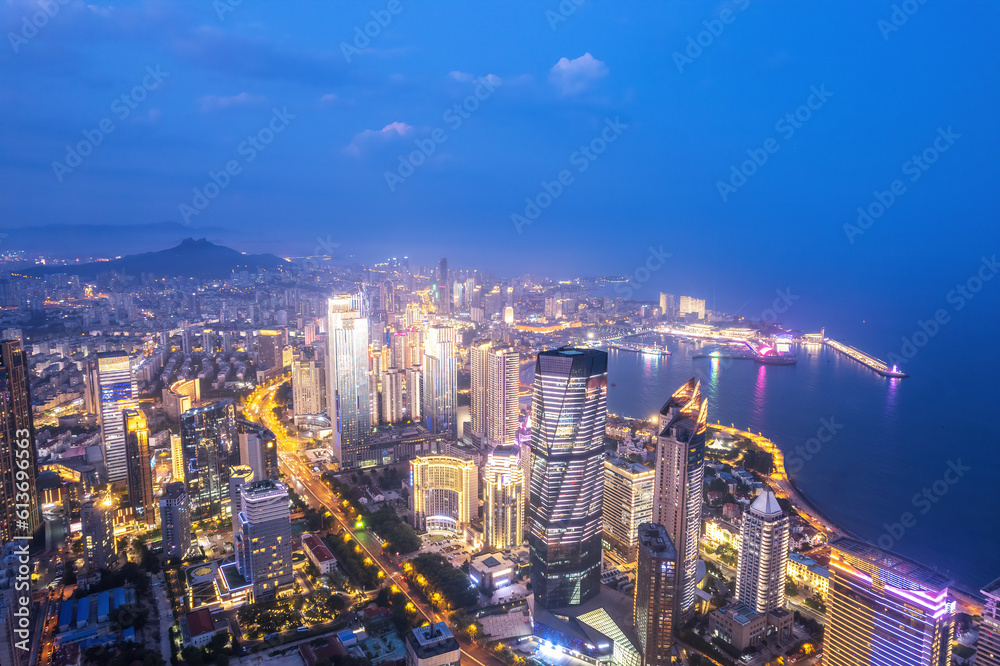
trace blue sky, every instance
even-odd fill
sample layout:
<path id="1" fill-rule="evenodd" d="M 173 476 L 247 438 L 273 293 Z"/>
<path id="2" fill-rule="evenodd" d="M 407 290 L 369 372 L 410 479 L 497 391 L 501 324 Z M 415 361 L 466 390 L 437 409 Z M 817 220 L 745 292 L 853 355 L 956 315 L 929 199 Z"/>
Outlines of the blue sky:
<path id="1" fill-rule="evenodd" d="M 635 274 L 655 247 L 673 255 L 636 292 L 650 298 L 660 289 L 714 298 L 730 309 L 767 307 L 775 290 L 790 287 L 825 309 L 842 305 L 879 311 L 902 294 L 913 296 L 914 313 L 974 271 L 981 255 L 996 250 L 997 48 L 1000 4 L 944 1 L 702 2 L 383 2 L 89 2 L 55 0 L 37 32 L 24 26 L 40 9 L 37 0 L 5 0 L 0 6 L 4 43 L 0 45 L 0 182 L 0 226 L 82 223 L 136 224 L 184 220 L 184 206 L 232 161 L 234 175 L 190 224 L 246 230 L 245 249 L 304 255 L 328 238 L 341 253 L 371 259 L 408 253 L 425 264 L 447 255 L 454 266 L 478 265 L 506 274 L 529 270 L 554 274 Z M 844 229 L 898 178 L 906 190 L 852 243 Z M 566 171 L 567 185 L 531 224 L 517 228 L 511 220 Z M 908 160 L 934 145 L 940 131 L 953 138 L 915 182 L 904 169 Z M 732 168 L 764 152 L 768 159 L 723 198 L 719 183 L 729 181 Z M 55 166 L 86 133 L 102 141 L 69 172 Z M 391 189 L 385 177 L 421 145 L 435 150 Z M 610 123 L 617 127 L 599 155 L 578 152 L 600 138 Z M 272 141 L 258 150 L 245 142 L 262 131 Z M 370 43 L 353 41 L 375 17 L 387 25 L 369 24 Z M 461 116 L 453 106 L 464 103 L 476 109 Z M 796 127 L 781 120 L 798 111 Z"/>

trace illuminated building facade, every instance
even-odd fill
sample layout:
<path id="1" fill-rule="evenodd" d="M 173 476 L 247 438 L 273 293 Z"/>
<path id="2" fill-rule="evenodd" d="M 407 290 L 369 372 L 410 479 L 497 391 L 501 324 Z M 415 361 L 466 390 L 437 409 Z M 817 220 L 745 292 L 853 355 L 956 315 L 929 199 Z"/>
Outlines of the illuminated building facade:
<path id="1" fill-rule="evenodd" d="M 650 522 L 652 517 L 654 486 L 654 470 L 637 463 L 633 463 L 620 459 L 609 459 L 604 461 L 603 531 L 602 537 L 605 548 L 612 558 L 622 563 L 635 563 L 639 542 L 639 525 Z"/>
<path id="2" fill-rule="evenodd" d="M 291 365 L 292 371 L 291 379 L 293 395 L 293 408 L 296 417 L 322 414 L 326 406 L 323 393 L 323 364 L 317 359 L 302 358 L 293 361 Z"/>
<path id="3" fill-rule="evenodd" d="M 641 654 L 643 666 L 664 666 L 671 663 L 670 653 L 672 644 L 673 616 L 675 589 L 677 581 L 676 573 L 677 553 L 664 526 L 646 522 L 637 527 L 637 563 L 633 615 L 634 624 Z"/>
<path id="4" fill-rule="evenodd" d="M 478 467 L 473 460 L 444 455 L 430 455 L 416 458 L 410 461 L 410 506 L 415 528 L 432 532 L 444 532 L 460 534 L 478 512 Z"/>
<path id="5" fill-rule="evenodd" d="M 404 420 L 404 386 L 405 370 L 391 368 L 382 373 L 381 384 L 381 419 L 383 424 L 397 423 Z"/>
<path id="6" fill-rule="evenodd" d="M 996 579 L 981 590 L 985 600 L 982 613 L 982 619 L 979 626 L 979 638 L 977 646 L 976 666 L 1000 666 L 1000 579 Z"/>
<path id="7" fill-rule="evenodd" d="M 678 314 L 682 317 L 689 314 L 694 314 L 700 320 L 705 319 L 706 309 L 704 299 L 698 299 L 686 296 L 680 296 L 679 303 Z"/>
<path id="8" fill-rule="evenodd" d="M 110 570 L 117 567 L 118 558 L 113 530 L 113 516 L 115 509 L 115 505 L 110 496 L 102 499 L 97 498 L 86 501 L 81 508 L 80 513 L 84 559 L 90 572 L 95 572 L 105 569 Z"/>
<path id="9" fill-rule="evenodd" d="M 536 604 L 546 608 L 557 608 L 581 604 L 598 595 L 600 586 L 601 544 L 601 519 L 603 495 L 603 460 L 607 391 L 607 353 L 599 350 L 562 348 L 541 352 L 537 355 L 532 410 L 531 461 L 528 533 L 532 589 Z"/>
<path id="10" fill-rule="evenodd" d="M 948 595 L 950 579 L 911 560 L 855 539 L 841 537 L 831 543 L 830 573 L 831 577 L 828 604 L 824 663 L 833 666 L 854 666 L 859 663 L 874 666 L 948 666 L 951 662 L 952 623 L 954 606 Z"/>
<path id="11" fill-rule="evenodd" d="M 229 500 L 229 473 L 231 468 L 239 463 L 238 437 L 235 424 L 235 410 L 232 402 L 224 401 L 190 410 L 182 415 L 181 432 L 185 473 L 185 480 L 193 514 L 197 519 L 221 516 Z"/>
<path id="12" fill-rule="evenodd" d="M 422 366 L 415 365 L 405 370 L 404 401 L 404 413 L 405 417 L 415 422 L 422 418 L 423 381 L 423 375 Z"/>
<path id="13" fill-rule="evenodd" d="M 327 387 L 328 415 L 333 426 L 333 454 L 344 468 L 352 468 L 375 463 L 373 454 L 369 450 L 371 431 L 371 390 L 369 376 L 369 323 L 359 310 L 353 308 L 351 296 L 338 296 L 328 300 L 328 324 Z"/>
<path id="14" fill-rule="evenodd" d="M 99 400 L 99 418 L 108 482 L 127 481 L 127 469 L 124 424 L 122 417 L 123 409 L 138 409 L 138 404 L 135 379 L 132 374 L 128 354 L 124 352 L 106 352 L 98 354 L 89 374 L 90 380 L 97 389 Z"/>
<path id="15" fill-rule="evenodd" d="M 190 548 L 191 542 L 191 523 L 189 501 L 185 484 L 180 482 L 172 482 L 165 485 L 159 501 L 162 535 L 163 553 L 166 558 L 183 558 Z"/>
<path id="16" fill-rule="evenodd" d="M 521 465 L 519 449 L 515 446 L 502 446 L 498 446 L 489 454 L 483 475 L 484 479 L 484 539 L 487 546 L 498 550 L 519 547 L 524 539 L 523 527 L 524 523 L 524 499 L 525 487 L 523 469 Z"/>
<path id="17" fill-rule="evenodd" d="M 293 579 L 289 497 L 287 488 L 280 481 L 262 480 L 241 486 L 239 511 L 234 518 L 234 546 L 238 571 L 252 586 L 252 602 L 273 598 L 279 588 L 292 584 Z"/>
<path id="18" fill-rule="evenodd" d="M 125 410 L 123 414 L 127 457 L 127 480 L 128 502 L 132 508 L 137 521 L 151 527 L 155 527 L 156 519 L 153 498 L 152 459 L 149 448 L 149 431 L 146 417 L 142 411 L 136 410 Z"/>
<path id="19" fill-rule="evenodd" d="M 743 520 L 737 563 L 735 598 L 739 602 L 747 603 L 761 614 L 786 607 L 785 584 L 789 546 L 789 522 L 787 516 L 779 505 L 775 496 L 770 490 L 763 490 L 753 502 Z"/>
<path id="20" fill-rule="evenodd" d="M 492 347 L 489 353 L 486 392 L 486 439 L 492 444 L 510 445 L 515 443 L 519 424 L 519 353 L 513 347 L 501 345 Z"/>
<path id="21" fill-rule="evenodd" d="M 287 343 L 285 332 L 282 330 L 259 330 L 255 340 L 255 349 L 257 356 L 257 361 L 256 368 L 260 371 L 268 370 L 282 364 L 283 360 L 282 350 Z"/>
<path id="22" fill-rule="evenodd" d="M 424 391 L 422 408 L 426 426 L 431 432 L 443 434 L 453 439 L 457 437 L 457 378 L 458 362 L 456 354 L 456 332 L 454 328 L 442 325 L 429 327 L 425 343 L 423 387 Z"/>
<path id="23" fill-rule="evenodd" d="M 274 479 L 279 478 L 277 440 L 275 435 L 268 429 L 258 424 L 238 418 L 236 423 L 239 445 L 239 464 L 250 466 L 254 472 L 255 480 Z"/>
<path id="24" fill-rule="evenodd" d="M 230 470 L 229 481 L 229 487 L 231 515 L 236 516 L 241 506 L 241 490 L 243 486 L 253 482 L 255 477 L 253 469 L 248 465 L 237 465 Z M 233 525 L 234 533 L 238 526 L 234 520 Z"/>
<path id="25" fill-rule="evenodd" d="M 677 571 L 678 581 L 675 600 L 674 626 L 680 626 L 692 617 L 695 609 L 699 544 L 702 510 L 705 444 L 708 402 L 702 396 L 699 382 L 692 378 L 669 398 L 658 414 L 658 426 L 653 521 L 665 527 L 678 553 Z"/>
<path id="26" fill-rule="evenodd" d="M 19 339 L 0 341 L 0 504 L 0 539 L 7 544 L 16 537 L 33 534 L 41 524 L 41 515 L 36 484 L 38 469 L 27 360 Z M 27 488 L 27 502 L 18 501 L 18 494 L 23 492 Z M 21 479 L 16 478 L 19 471 L 24 472 Z M 28 467 L 22 466 L 25 461 Z"/>
<path id="27" fill-rule="evenodd" d="M 486 432 L 487 390 L 489 359 L 492 343 L 488 341 L 481 341 L 473 344 L 469 347 L 471 384 L 470 393 L 470 424 L 473 440 L 477 443 L 481 442 Z"/>

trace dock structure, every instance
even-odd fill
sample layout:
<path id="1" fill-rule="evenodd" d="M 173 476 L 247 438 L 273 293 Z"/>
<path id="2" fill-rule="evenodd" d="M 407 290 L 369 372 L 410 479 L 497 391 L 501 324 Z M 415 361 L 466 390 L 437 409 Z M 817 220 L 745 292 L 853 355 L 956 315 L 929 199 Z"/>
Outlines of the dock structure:
<path id="1" fill-rule="evenodd" d="M 832 339 L 825 339 L 824 343 L 828 346 L 872 369 L 879 374 L 886 377 L 897 378 L 904 378 L 910 376 L 900 370 L 895 365 L 891 366 L 881 360 L 855 348 Z"/>

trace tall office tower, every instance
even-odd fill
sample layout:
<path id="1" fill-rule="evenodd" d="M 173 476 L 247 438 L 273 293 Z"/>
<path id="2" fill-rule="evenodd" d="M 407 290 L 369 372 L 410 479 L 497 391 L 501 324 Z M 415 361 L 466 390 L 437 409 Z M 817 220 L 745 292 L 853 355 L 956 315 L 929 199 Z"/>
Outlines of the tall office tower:
<path id="1" fill-rule="evenodd" d="M 686 296 L 680 296 L 679 303 L 678 314 L 683 317 L 688 314 L 696 314 L 698 319 L 705 319 L 705 300 Z"/>
<path id="2" fill-rule="evenodd" d="M 509 305 L 504 308 L 503 315 L 503 319 L 504 323 L 510 325 L 514 324 L 515 318 L 514 307 Z"/>
<path id="3" fill-rule="evenodd" d="M 268 370 L 276 366 L 281 365 L 283 359 L 282 354 L 282 350 L 286 343 L 286 337 L 283 330 L 259 330 L 255 342 L 255 349 L 257 356 L 257 362 L 256 366 L 257 370 Z"/>
<path id="4" fill-rule="evenodd" d="M 500 445 L 489 454 L 483 474 L 484 480 L 484 539 L 487 546 L 499 550 L 520 547 L 523 541 L 524 509 L 525 484 L 519 449 L 515 446 Z"/>
<path id="5" fill-rule="evenodd" d="M 36 489 L 37 471 L 37 460 L 27 361 L 19 340 L 7 340 L 0 343 L 0 541 L 7 544 L 17 536 L 32 535 L 41 524 L 40 508 Z M 17 471 L 24 471 L 23 478 L 18 478 Z M 25 494 L 28 498 L 27 502 L 22 501 Z"/>
<path id="6" fill-rule="evenodd" d="M 431 432 L 444 434 L 453 439 L 457 436 L 457 380 L 456 333 L 455 329 L 444 325 L 437 325 L 429 328 L 426 340 L 424 359 L 424 383 L 423 412 L 427 427 Z"/>
<path id="7" fill-rule="evenodd" d="M 444 455 L 429 455 L 414 458 L 410 462 L 411 495 L 409 501 L 415 527 L 420 530 L 441 531 L 456 534 L 463 534 L 470 521 L 478 515 L 478 496 L 479 468 L 473 460 Z"/>
<path id="8" fill-rule="evenodd" d="M 607 353 L 599 350 L 562 348 L 538 353 L 532 404 L 531 468 L 528 528 L 531 580 L 535 601 L 544 608 L 557 608 L 584 603 L 599 593 L 601 557 L 601 516 L 603 496 L 602 461 L 606 414 L 607 384 Z"/>
<path id="9" fill-rule="evenodd" d="M 181 333 L 181 343 L 182 353 L 186 356 L 192 354 L 192 340 L 193 332 L 189 329 L 184 329 Z"/>
<path id="10" fill-rule="evenodd" d="M 122 414 L 124 425 L 127 459 L 127 482 L 128 500 L 137 521 L 155 528 L 156 520 L 153 498 L 152 460 L 149 447 L 149 431 L 145 414 L 137 409 L 124 410 Z"/>
<path id="11" fill-rule="evenodd" d="M 737 567 L 735 597 L 736 602 L 746 604 L 762 615 L 786 607 L 785 584 L 789 546 L 789 519 L 779 505 L 776 496 L 769 490 L 763 490 L 754 501 L 743 519 Z"/>
<path id="12" fill-rule="evenodd" d="M 640 464 L 618 459 L 609 459 L 604 462 L 603 535 L 604 546 L 612 558 L 622 563 L 634 563 L 637 557 L 639 528 L 641 524 L 650 522 L 652 517 L 655 474 L 653 470 Z"/>
<path id="13" fill-rule="evenodd" d="M 229 473 L 231 468 L 239 463 L 239 451 L 235 420 L 235 411 L 232 402 L 224 401 L 190 410 L 182 415 L 181 431 L 187 489 L 194 518 L 207 518 L 221 516 L 229 497 Z"/>
<path id="14" fill-rule="evenodd" d="M 855 539 L 842 537 L 831 542 L 830 571 L 824 664 L 835 666 L 853 666 L 860 664 L 875 666 L 946 666 L 951 664 L 951 646 L 954 603 L 948 597 L 948 578 L 911 560 Z"/>
<path id="15" fill-rule="evenodd" d="M 405 390 L 404 403 L 405 417 L 413 421 L 419 421 L 422 417 L 423 413 L 422 409 L 423 389 L 423 367 L 418 365 L 405 370 Z"/>
<path id="16" fill-rule="evenodd" d="M 422 366 L 423 362 L 423 354 L 424 336 L 423 329 L 416 326 L 412 326 L 406 330 L 407 339 L 407 343 L 409 347 L 410 358 L 408 367 L 415 366 Z"/>
<path id="17" fill-rule="evenodd" d="M 109 496 L 101 499 L 91 499 L 86 501 L 81 508 L 80 512 L 81 524 L 81 535 L 84 548 L 84 558 L 90 572 L 95 572 L 105 569 L 116 569 L 118 559 L 113 531 L 113 513 L 115 507 L 113 499 Z"/>
<path id="18" fill-rule="evenodd" d="M 22 604 L 23 578 L 18 578 L 19 560 L 28 549 L 29 543 L 17 541 L 4 544 L 0 557 L 0 666 L 26 666 L 32 651 L 27 647 L 31 642 L 25 638 L 23 622 L 28 623 L 27 615 L 23 609 L 30 608 Z"/>
<path id="19" fill-rule="evenodd" d="M 172 481 L 177 482 L 183 482 L 185 479 L 182 439 L 180 435 L 170 434 L 171 462 Z"/>
<path id="20" fill-rule="evenodd" d="M 981 590 L 985 600 L 982 613 L 982 618 L 979 628 L 979 638 L 977 646 L 976 662 L 977 666 L 1000 666 L 1000 579 L 996 579 Z"/>
<path id="21" fill-rule="evenodd" d="M 241 490 L 243 486 L 252 483 L 255 479 L 253 468 L 245 464 L 232 467 L 230 471 L 229 484 L 230 512 L 232 516 L 236 517 L 241 505 Z M 234 531 L 239 527 L 234 519 L 233 524 Z"/>
<path id="22" fill-rule="evenodd" d="M 231 354 L 234 349 L 233 343 L 234 333 L 227 330 L 222 332 L 222 349 L 223 353 L 227 354 Z"/>
<path id="23" fill-rule="evenodd" d="M 202 346 L 203 352 L 210 353 L 208 354 L 214 353 L 214 341 L 215 337 L 214 332 L 210 329 L 204 329 L 202 335 Z"/>
<path id="24" fill-rule="evenodd" d="M 675 392 L 659 411 L 653 522 L 665 526 L 678 555 L 674 626 L 680 626 L 694 614 L 699 541 L 702 510 L 702 489 L 704 473 L 704 457 L 708 402 L 702 397 L 699 383 L 693 378 Z"/>
<path id="25" fill-rule="evenodd" d="M 487 389 L 489 379 L 488 370 L 492 343 L 488 341 L 480 341 L 472 344 L 469 349 L 471 382 L 470 395 L 470 426 L 473 439 L 478 442 L 484 438 L 486 433 Z"/>
<path id="26" fill-rule="evenodd" d="M 279 464 L 277 442 L 275 435 L 265 427 L 245 420 L 237 420 L 236 424 L 239 444 L 239 463 L 252 467 L 255 480 L 278 479 L 279 475 Z"/>
<path id="27" fill-rule="evenodd" d="M 328 300 L 328 326 L 327 383 L 328 415 L 333 426 L 333 454 L 344 468 L 357 467 L 365 458 L 371 435 L 371 399 L 369 377 L 369 325 L 367 319 L 360 316 L 360 312 L 351 308 L 351 296 L 338 296 Z"/>
<path id="28" fill-rule="evenodd" d="M 659 304 L 662 314 L 667 317 L 672 317 L 675 312 L 675 298 L 673 294 L 661 292 L 659 298 Z"/>
<path id="29" fill-rule="evenodd" d="M 392 368 L 382 373 L 382 391 L 381 395 L 382 415 L 382 422 L 391 424 L 404 420 L 404 411 L 403 388 L 405 374 L 404 370 Z"/>
<path id="30" fill-rule="evenodd" d="M 520 355 L 513 347 L 501 345 L 492 347 L 489 353 L 486 394 L 486 430 L 485 435 L 488 441 L 499 444 L 514 444 L 519 426 L 519 383 Z"/>
<path id="31" fill-rule="evenodd" d="M 326 406 L 323 400 L 323 380 L 324 370 L 320 360 L 303 358 L 292 362 L 291 380 L 293 393 L 293 408 L 296 416 L 316 415 L 322 414 Z"/>
<path id="32" fill-rule="evenodd" d="M 404 322 L 407 327 L 416 326 L 422 321 L 422 316 L 419 303 L 414 302 L 406 304 L 405 313 L 405 320 Z"/>
<path id="33" fill-rule="evenodd" d="M 390 314 L 396 312 L 396 299 L 395 286 L 391 280 L 386 279 L 381 283 L 380 294 L 382 311 Z"/>
<path id="34" fill-rule="evenodd" d="M 391 367 L 399 369 L 407 369 L 412 365 L 407 332 L 403 331 L 396 331 L 391 334 L 389 339 L 390 359 L 389 363 Z"/>
<path id="35" fill-rule="evenodd" d="M 676 577 L 677 552 L 665 527 L 654 523 L 644 523 L 639 526 L 637 533 L 638 541 L 636 579 L 634 596 L 633 619 L 642 659 L 642 666 L 665 666 L 671 663 L 670 654 L 672 640 L 674 600 L 676 593 Z"/>
<path id="36" fill-rule="evenodd" d="M 241 575 L 252 584 L 252 601 L 256 602 L 274 597 L 277 589 L 293 582 L 292 551 L 288 489 L 280 481 L 262 480 L 242 486 L 240 510 L 233 523 L 239 527 L 234 534 L 237 568 Z"/>
<path id="37" fill-rule="evenodd" d="M 165 485 L 159 500 L 163 548 L 163 555 L 169 558 L 183 558 L 190 548 L 191 542 L 191 523 L 189 501 L 185 484 L 181 482 L 172 482 Z"/>
<path id="38" fill-rule="evenodd" d="M 446 258 L 440 258 L 436 279 L 437 307 L 438 313 L 447 315 L 451 311 L 449 310 L 451 291 L 448 270 L 448 263 Z"/>
<path id="39" fill-rule="evenodd" d="M 103 352 L 98 354 L 90 374 L 91 380 L 97 388 L 100 401 L 100 412 L 99 417 L 107 477 L 110 482 L 123 481 L 127 480 L 127 472 L 124 422 L 122 418 L 122 410 L 138 408 L 136 385 L 131 369 L 128 354 L 124 352 Z"/>

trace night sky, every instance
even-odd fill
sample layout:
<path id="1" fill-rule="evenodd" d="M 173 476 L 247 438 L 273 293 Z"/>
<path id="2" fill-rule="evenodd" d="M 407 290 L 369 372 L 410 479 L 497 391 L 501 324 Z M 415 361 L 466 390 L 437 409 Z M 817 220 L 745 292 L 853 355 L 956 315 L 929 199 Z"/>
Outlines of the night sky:
<path id="1" fill-rule="evenodd" d="M 791 322 L 817 330 L 826 312 L 851 309 L 851 321 L 888 321 L 885 344 L 946 303 L 947 290 L 975 274 L 982 257 L 997 252 L 997 117 L 1000 4 L 936 0 L 793 2 L 453 2 L 139 1 L 133 2 L 4 0 L 0 10 L 4 39 L 0 52 L 0 225 L 187 223 L 246 232 L 236 249 L 298 255 L 319 251 L 368 261 L 407 254 L 416 262 L 482 267 L 501 274 L 632 275 L 635 297 L 654 298 L 659 289 L 704 297 L 722 309 L 756 315 L 786 288 L 799 297 Z M 879 211 L 885 212 L 858 227 L 858 207 Z"/>

